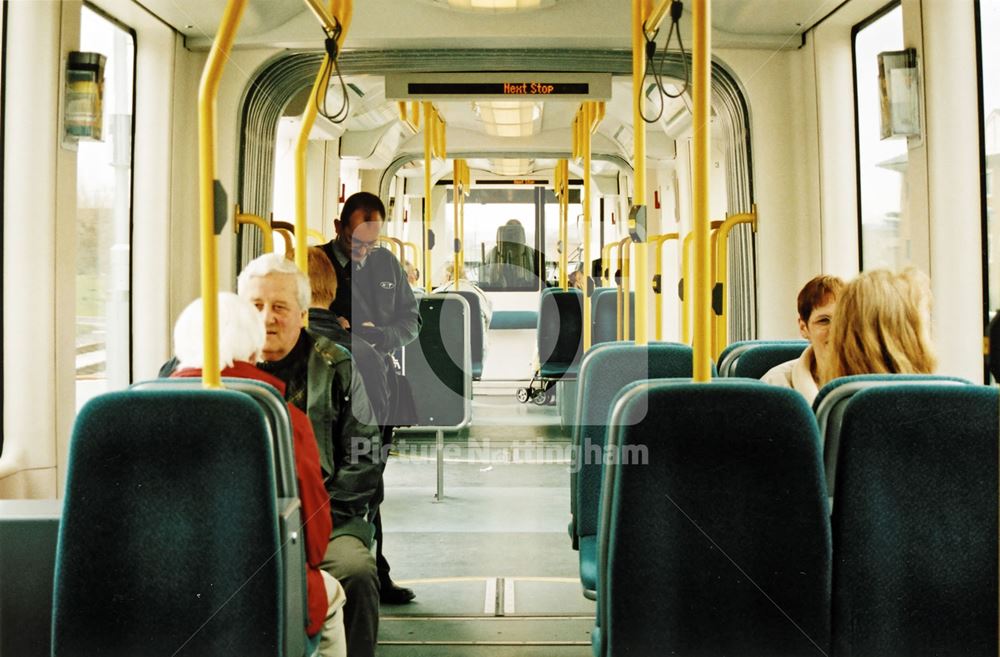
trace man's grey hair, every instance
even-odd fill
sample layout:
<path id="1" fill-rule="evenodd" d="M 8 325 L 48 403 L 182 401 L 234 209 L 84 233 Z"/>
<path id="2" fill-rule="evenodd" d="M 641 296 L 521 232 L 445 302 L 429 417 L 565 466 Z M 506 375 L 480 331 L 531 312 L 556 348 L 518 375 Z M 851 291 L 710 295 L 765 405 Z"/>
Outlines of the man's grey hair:
<path id="1" fill-rule="evenodd" d="M 256 258 L 247 264 L 238 276 L 237 285 L 238 293 L 243 297 L 246 286 L 251 278 L 260 277 L 265 277 L 272 274 L 283 274 L 296 276 L 297 300 L 301 310 L 305 311 L 310 307 L 311 299 L 311 287 L 307 275 L 302 272 L 293 261 L 275 253 L 266 253 Z"/>

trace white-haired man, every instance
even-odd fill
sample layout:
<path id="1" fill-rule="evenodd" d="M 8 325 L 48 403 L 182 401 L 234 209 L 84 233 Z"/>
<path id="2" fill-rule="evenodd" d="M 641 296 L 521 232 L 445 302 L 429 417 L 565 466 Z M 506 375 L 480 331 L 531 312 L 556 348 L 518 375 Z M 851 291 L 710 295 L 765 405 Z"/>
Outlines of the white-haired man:
<path id="1" fill-rule="evenodd" d="M 260 368 L 282 380 L 286 384 L 285 396 L 289 402 L 308 414 L 316 437 L 333 519 L 333 531 L 322 567 L 340 581 L 348 595 L 343 617 L 350 657 L 373 657 L 377 637 L 379 604 L 379 587 L 375 561 L 369 549 L 374 531 L 369 517 L 372 501 L 381 477 L 379 433 L 368 398 L 359 376 L 355 376 L 350 354 L 336 343 L 303 330 L 310 302 L 310 282 L 293 262 L 278 254 L 265 254 L 247 264 L 238 279 L 238 294 L 254 305 L 265 321 L 266 336 Z"/>
<path id="2" fill-rule="evenodd" d="M 347 657 L 342 611 L 346 595 L 335 577 L 319 569 L 327 550 L 331 527 L 329 499 L 323 485 L 317 446 L 309 420 L 300 410 L 288 404 L 293 434 L 295 461 L 303 521 L 307 575 L 308 618 L 306 632 L 313 644 L 318 646 L 320 657 Z M 249 302 L 231 293 L 220 293 L 218 298 L 219 356 L 222 376 L 264 381 L 284 393 L 284 383 L 254 366 L 265 345 L 265 331 L 261 316 Z M 174 334 L 175 353 L 179 362 L 174 377 L 201 377 L 203 370 L 203 303 L 199 297 L 182 312 L 175 325 Z"/>

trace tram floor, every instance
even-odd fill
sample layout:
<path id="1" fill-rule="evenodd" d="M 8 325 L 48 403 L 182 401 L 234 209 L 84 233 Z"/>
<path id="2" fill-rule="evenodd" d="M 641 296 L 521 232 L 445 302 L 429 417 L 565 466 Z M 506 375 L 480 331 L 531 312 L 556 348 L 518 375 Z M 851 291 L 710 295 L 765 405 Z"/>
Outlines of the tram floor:
<path id="1" fill-rule="evenodd" d="M 590 639 L 595 610 L 593 602 L 583 598 L 578 577 L 577 553 L 572 550 L 566 529 L 569 505 L 569 439 L 556 423 L 540 418 L 541 422 L 526 421 L 503 426 L 498 422 L 476 422 L 467 435 L 448 437 L 444 463 L 444 497 L 435 501 L 436 462 L 432 436 L 397 436 L 398 453 L 390 458 L 385 474 L 386 498 L 382 507 L 385 548 L 395 582 L 413 589 L 418 597 L 408 605 L 382 607 L 377 657 L 509 657 L 585 657 L 591 654 Z"/>

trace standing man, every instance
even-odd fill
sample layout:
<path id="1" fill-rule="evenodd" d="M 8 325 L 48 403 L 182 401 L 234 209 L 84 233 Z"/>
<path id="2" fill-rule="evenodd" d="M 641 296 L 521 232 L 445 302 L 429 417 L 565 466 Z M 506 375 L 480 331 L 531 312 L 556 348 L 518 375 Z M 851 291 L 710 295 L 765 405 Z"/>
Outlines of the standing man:
<path id="1" fill-rule="evenodd" d="M 351 331 L 353 340 L 364 340 L 385 358 L 388 380 L 393 381 L 395 375 L 391 353 L 416 339 L 421 324 L 417 303 L 400 263 L 389 250 L 375 248 L 386 216 L 384 204 L 378 197 L 368 192 L 357 192 L 346 200 L 339 219 L 334 221 L 336 238 L 322 247 L 333 265 L 338 278 L 338 292 L 329 309 L 345 320 L 344 325 Z M 375 524 L 377 547 L 377 561 L 381 601 L 388 604 L 406 604 L 416 597 L 412 590 L 394 585 L 389 574 L 390 567 L 382 552 L 382 531 L 380 514 L 376 513 Z M 390 445 L 394 423 L 391 415 L 382 429 L 383 444 Z M 389 405 L 391 409 L 399 408 L 401 400 L 396 387 L 390 385 Z M 380 481 L 376 503 L 380 502 L 384 494 L 384 484 Z"/>

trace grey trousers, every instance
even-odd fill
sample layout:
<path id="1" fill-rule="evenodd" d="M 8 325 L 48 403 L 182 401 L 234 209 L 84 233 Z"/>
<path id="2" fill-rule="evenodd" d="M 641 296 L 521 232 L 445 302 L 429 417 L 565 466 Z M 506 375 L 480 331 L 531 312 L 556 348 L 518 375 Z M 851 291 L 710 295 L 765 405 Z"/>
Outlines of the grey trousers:
<path id="1" fill-rule="evenodd" d="M 330 541 L 320 567 L 338 579 L 348 598 L 343 610 L 344 626 L 347 642 L 347 653 L 349 657 L 373 657 L 377 640 L 379 613 L 379 587 L 375 559 L 362 541 L 352 536 L 340 536 Z"/>

